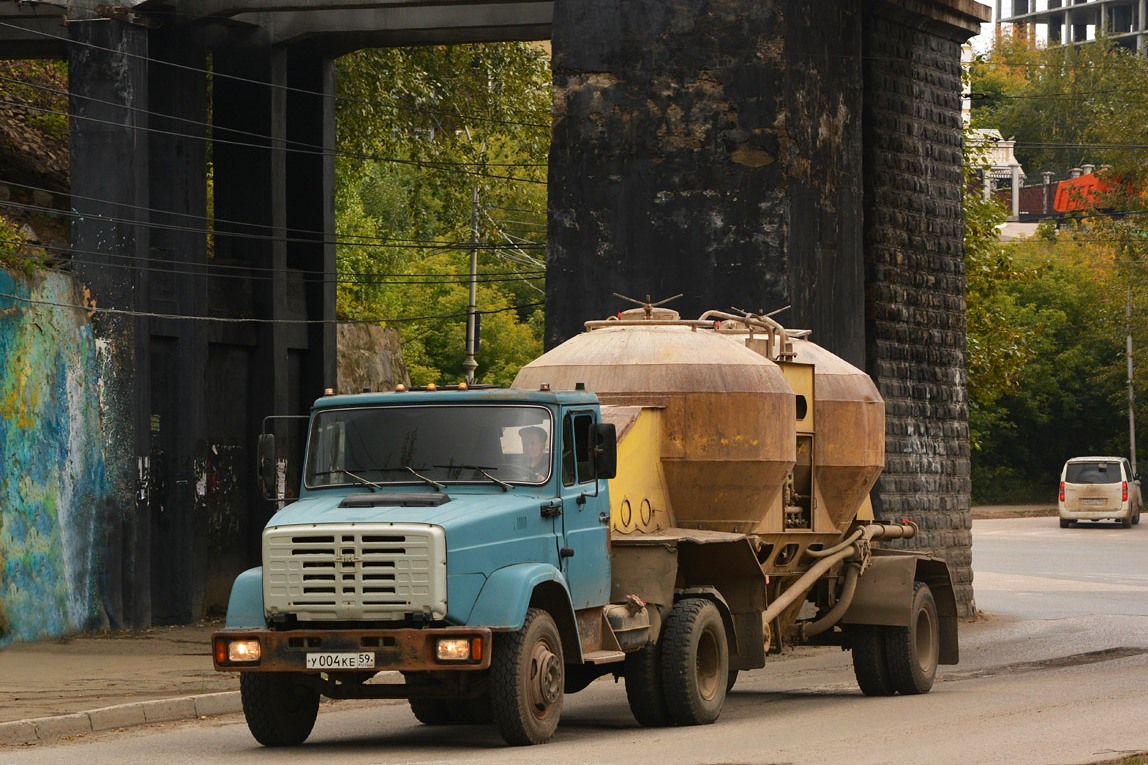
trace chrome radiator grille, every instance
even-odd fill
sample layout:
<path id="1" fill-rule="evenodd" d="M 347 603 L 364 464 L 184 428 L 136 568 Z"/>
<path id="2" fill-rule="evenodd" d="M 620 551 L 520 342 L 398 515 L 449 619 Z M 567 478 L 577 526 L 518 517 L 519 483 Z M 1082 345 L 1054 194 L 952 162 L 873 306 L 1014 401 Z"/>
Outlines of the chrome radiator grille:
<path id="1" fill-rule="evenodd" d="M 434 620 L 446 615 L 446 542 L 442 528 L 423 524 L 351 523 L 277 527 L 266 530 L 263 536 L 263 581 L 264 607 L 267 615 L 292 614 L 302 621 L 399 620 L 415 612 Z"/>

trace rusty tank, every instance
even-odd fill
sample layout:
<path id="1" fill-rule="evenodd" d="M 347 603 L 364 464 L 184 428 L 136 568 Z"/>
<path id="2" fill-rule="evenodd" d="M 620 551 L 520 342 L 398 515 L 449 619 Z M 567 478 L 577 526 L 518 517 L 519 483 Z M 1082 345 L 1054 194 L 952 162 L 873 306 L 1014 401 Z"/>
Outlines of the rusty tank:
<path id="1" fill-rule="evenodd" d="M 647 305 L 602 321 L 587 322 L 586 330 L 521 369 L 513 388 L 588 389 L 603 402 L 603 418 L 614 423 L 618 433 L 619 475 L 610 482 L 612 531 L 617 538 L 660 534 L 673 529 L 750 534 L 756 539 L 757 556 L 766 574 L 802 571 L 812 559 L 804 554 L 836 545 L 855 520 L 872 518 L 867 497 L 884 463 L 884 403 L 868 375 L 809 340 L 807 331 L 788 331 L 771 318 L 710 311 L 696 319 L 683 319 L 674 311 Z"/>

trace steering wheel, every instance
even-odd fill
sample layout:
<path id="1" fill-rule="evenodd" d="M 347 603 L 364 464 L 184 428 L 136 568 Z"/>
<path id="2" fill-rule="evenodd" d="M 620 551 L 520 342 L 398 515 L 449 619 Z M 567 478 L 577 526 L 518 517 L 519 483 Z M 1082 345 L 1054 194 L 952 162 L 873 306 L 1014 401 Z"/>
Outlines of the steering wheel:
<path id="1" fill-rule="evenodd" d="M 509 462 L 497 463 L 496 468 L 499 472 L 497 477 L 505 480 L 516 481 L 531 481 L 540 480 L 538 474 L 521 464 Z"/>

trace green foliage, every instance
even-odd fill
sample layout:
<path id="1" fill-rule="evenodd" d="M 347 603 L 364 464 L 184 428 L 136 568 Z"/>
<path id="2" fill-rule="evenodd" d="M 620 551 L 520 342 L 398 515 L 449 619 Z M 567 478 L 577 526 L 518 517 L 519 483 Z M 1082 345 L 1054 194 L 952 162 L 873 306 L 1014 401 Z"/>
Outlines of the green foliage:
<path id="1" fill-rule="evenodd" d="M 970 68 L 969 84 L 972 95 L 974 126 L 999 129 L 1004 137 L 1016 140 L 1015 154 L 1031 178 L 1045 170 L 1061 173 L 1085 163 L 1111 166 L 1126 178 L 1131 173 L 1143 178 L 1142 150 L 1136 149 L 1148 140 L 1148 57 L 1138 55 L 1105 38 L 1088 45 L 1040 48 L 1020 36 L 1000 38 L 991 51 L 978 57 Z"/>
<path id="2" fill-rule="evenodd" d="M 1045 500 L 1055 485 L 1058 470 L 1066 457 L 1095 453 L 1127 453 L 1121 372 L 1124 294 L 1111 266 L 1091 248 L 1067 236 L 1055 244 L 1036 238 L 1014 246 L 1013 259 L 1018 267 L 1034 276 L 1012 281 L 997 295 L 993 308 L 997 321 L 1024 337 L 1026 360 L 1012 387 L 993 401 L 970 406 L 970 428 L 979 437 L 979 452 L 973 459 L 973 493 L 975 502 Z"/>
<path id="3" fill-rule="evenodd" d="M 1148 255 L 1148 217 L 1145 213 L 1146 167 L 1140 147 L 1148 141 L 1148 60 L 1103 39 L 1088 45 L 1042 49 L 1021 38 L 1004 38 L 970 67 L 969 86 L 974 96 L 973 125 L 997 130 L 1016 141 L 1015 153 L 1031 179 L 1046 168 L 1062 175 L 1085 162 L 1100 166 L 1111 190 L 1099 206 L 1111 214 L 1085 214 L 1069 221 L 1045 221 L 1029 241 L 1001 245 L 989 232 L 999 221 L 972 190 L 966 199 L 970 421 L 974 502 L 1047 501 L 1055 489 L 1057 473 L 1065 458 L 1088 453 L 1128 454 L 1125 309 L 1131 307 L 1136 389 L 1148 378 L 1148 346 L 1148 290 L 1142 286 Z M 1137 419 L 1142 420 L 1148 408 L 1137 402 Z M 976 168 L 977 157 L 966 156 L 966 168 Z"/>
<path id="4" fill-rule="evenodd" d="M 0 86 L 4 99 L 14 104 L 26 105 L 21 111 L 27 124 L 42 133 L 48 141 L 65 145 L 68 136 L 67 105 L 68 79 L 66 65 L 61 61 L 15 60 L 0 60 Z"/>
<path id="5" fill-rule="evenodd" d="M 483 314 L 477 381 L 508 384 L 521 365 L 540 353 L 545 235 L 546 177 L 551 102 L 549 68 L 544 50 L 524 43 L 367 50 L 350 55 L 339 61 L 339 148 L 336 214 L 339 237 L 339 314 L 354 319 L 383 318 L 399 329 L 413 384 L 463 379 L 471 252 L 477 252 L 477 309 Z"/>
<path id="6" fill-rule="evenodd" d="M 18 271 L 30 276 L 35 270 L 38 260 L 29 256 L 28 249 L 19 231 L 5 219 L 0 218 L 0 264 L 14 271 Z"/>

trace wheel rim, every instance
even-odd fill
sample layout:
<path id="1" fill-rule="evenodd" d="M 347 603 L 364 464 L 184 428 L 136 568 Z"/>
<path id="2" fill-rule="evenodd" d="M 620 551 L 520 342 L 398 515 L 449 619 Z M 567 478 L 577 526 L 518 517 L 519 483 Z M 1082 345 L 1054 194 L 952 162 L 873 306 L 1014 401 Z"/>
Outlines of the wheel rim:
<path id="1" fill-rule="evenodd" d="M 717 642 L 712 630 L 706 628 L 700 636 L 697 648 L 696 663 L 696 674 L 699 694 L 708 701 L 713 700 L 718 692 L 719 685 L 724 684 L 728 678 L 719 678 L 720 662 L 720 653 Z"/>
<path id="2" fill-rule="evenodd" d="M 926 674 L 932 672 L 936 665 L 937 659 L 937 644 L 936 631 L 932 613 L 928 608 L 922 608 L 918 611 L 915 629 L 915 647 L 918 663 L 922 671 Z"/>
<path id="3" fill-rule="evenodd" d="M 536 717 L 544 717 L 559 698 L 562 690 L 562 670 L 561 663 L 546 641 L 538 641 L 533 647 L 530 660 L 529 704 Z"/>

